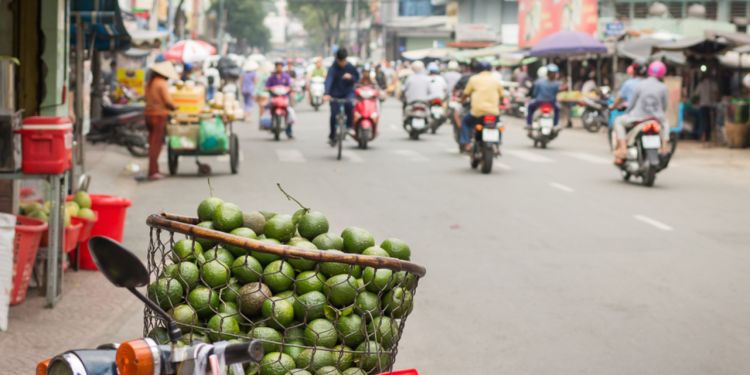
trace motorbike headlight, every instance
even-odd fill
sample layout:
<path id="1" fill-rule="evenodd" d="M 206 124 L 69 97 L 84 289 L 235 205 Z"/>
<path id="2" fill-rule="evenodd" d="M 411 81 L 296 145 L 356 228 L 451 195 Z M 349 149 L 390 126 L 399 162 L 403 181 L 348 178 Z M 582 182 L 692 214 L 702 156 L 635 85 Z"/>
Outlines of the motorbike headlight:
<path id="1" fill-rule="evenodd" d="M 78 350 L 70 351 L 54 357 L 50 361 L 47 370 L 47 375 L 87 375 L 91 374 L 114 375 L 118 374 L 115 364 L 115 350 L 90 350 Z"/>

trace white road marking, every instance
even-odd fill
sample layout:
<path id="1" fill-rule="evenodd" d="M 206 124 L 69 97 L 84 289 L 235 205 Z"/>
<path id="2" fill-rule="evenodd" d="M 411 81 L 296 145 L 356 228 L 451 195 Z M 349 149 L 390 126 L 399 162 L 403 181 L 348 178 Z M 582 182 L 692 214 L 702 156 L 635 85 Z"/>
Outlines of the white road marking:
<path id="1" fill-rule="evenodd" d="M 635 217 L 634 218 L 640 221 L 653 226 L 657 228 L 658 229 L 665 231 L 672 231 L 674 228 L 666 224 L 656 220 L 643 215 L 637 214 L 633 216 Z"/>
<path id="2" fill-rule="evenodd" d="M 281 162 L 285 162 L 300 163 L 307 162 L 302 152 L 296 149 L 277 149 L 276 152 L 278 158 Z"/>
<path id="3" fill-rule="evenodd" d="M 430 159 L 421 154 L 413 150 L 403 149 L 405 150 L 393 150 L 392 152 L 398 155 L 402 156 L 410 161 L 415 162 L 428 162 L 429 160 Z"/>
<path id="4" fill-rule="evenodd" d="M 342 154 L 343 158 L 353 163 L 363 163 L 364 159 L 356 153 L 351 151 L 343 151 L 342 149 Z"/>
<path id="5" fill-rule="evenodd" d="M 558 189 L 565 192 L 570 193 L 574 192 L 574 189 L 565 185 L 555 182 L 553 182 L 549 184 L 550 186 Z"/>
<path id="6" fill-rule="evenodd" d="M 565 152 L 565 154 L 571 157 L 587 162 L 595 164 L 611 164 L 612 160 L 607 158 L 594 155 L 583 152 Z"/>
<path id="7" fill-rule="evenodd" d="M 504 150 L 503 153 L 528 161 L 532 162 L 541 163 L 547 163 L 554 162 L 554 160 L 545 156 L 543 156 L 533 152 L 522 150 Z"/>

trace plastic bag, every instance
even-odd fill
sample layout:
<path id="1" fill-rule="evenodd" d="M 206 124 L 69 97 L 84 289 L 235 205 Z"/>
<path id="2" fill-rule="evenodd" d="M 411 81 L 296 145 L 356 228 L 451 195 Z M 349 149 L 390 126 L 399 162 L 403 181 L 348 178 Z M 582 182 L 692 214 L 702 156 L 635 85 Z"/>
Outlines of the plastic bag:
<path id="1" fill-rule="evenodd" d="M 223 122 L 219 117 L 215 117 L 213 120 L 209 119 L 200 121 L 199 144 L 199 149 L 204 152 L 224 152 L 228 150 L 228 139 Z"/>

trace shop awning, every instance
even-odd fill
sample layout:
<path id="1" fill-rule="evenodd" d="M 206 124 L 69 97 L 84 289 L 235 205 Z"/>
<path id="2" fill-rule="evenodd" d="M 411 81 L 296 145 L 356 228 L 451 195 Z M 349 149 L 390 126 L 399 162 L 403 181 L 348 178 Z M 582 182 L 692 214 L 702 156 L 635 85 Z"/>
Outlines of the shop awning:
<path id="1" fill-rule="evenodd" d="M 123 19 L 117 0 L 72 0 L 71 4 L 70 23 L 70 29 L 71 45 L 75 47 L 78 20 L 82 23 L 84 32 L 83 38 L 85 48 L 89 49 L 92 43 L 97 50 L 104 51 L 118 51 L 130 48 L 132 40 L 123 23 Z"/>
<path id="2" fill-rule="evenodd" d="M 455 54 L 457 50 L 450 48 L 429 48 L 427 49 L 411 50 L 402 53 L 402 57 L 409 60 L 419 60 L 427 58 L 430 59 L 439 59 L 443 60 L 451 58 Z"/>
<path id="3" fill-rule="evenodd" d="M 685 38 L 677 41 L 662 43 L 653 47 L 653 51 L 680 51 L 690 56 L 701 57 L 715 57 L 729 50 L 746 44 L 750 44 L 750 35 L 742 33 L 706 30 L 703 37 L 697 36 Z"/>
<path id="4" fill-rule="evenodd" d="M 644 37 L 642 38 L 628 39 L 617 44 L 617 54 L 633 60 L 640 63 L 645 63 L 651 60 L 663 58 L 670 62 L 677 64 L 684 64 L 686 59 L 683 53 L 678 51 L 662 51 L 652 55 L 652 50 L 654 46 L 664 43 L 665 41 L 649 37 Z"/>
<path id="5" fill-rule="evenodd" d="M 568 57 L 577 55 L 596 54 L 604 54 L 608 52 L 606 46 L 600 41 L 588 34 L 582 32 L 572 31 L 561 31 L 545 37 L 538 41 L 529 51 L 529 55 L 539 57 L 566 56 Z"/>
<path id="6" fill-rule="evenodd" d="M 489 57 L 496 57 L 518 51 L 518 46 L 512 45 L 494 45 L 494 46 L 472 50 L 467 50 L 458 52 L 455 56 L 459 59 L 467 59 Z"/>
<path id="7" fill-rule="evenodd" d="M 136 48 L 145 49 L 149 49 L 160 48 L 166 40 L 168 36 L 168 32 L 164 31 L 138 30 L 129 30 L 128 32 L 131 37 L 131 41 L 132 47 Z"/>

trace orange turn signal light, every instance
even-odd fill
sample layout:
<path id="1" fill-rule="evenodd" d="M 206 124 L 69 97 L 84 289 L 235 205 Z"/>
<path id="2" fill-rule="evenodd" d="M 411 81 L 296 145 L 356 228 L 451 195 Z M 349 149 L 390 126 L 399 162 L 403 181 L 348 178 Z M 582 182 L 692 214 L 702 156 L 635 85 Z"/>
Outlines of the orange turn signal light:
<path id="1" fill-rule="evenodd" d="M 120 375 L 150 375 L 154 374 L 154 369 L 158 367 L 160 359 L 159 355 L 158 346 L 151 338 L 131 340 L 123 343 L 117 349 L 115 361 Z"/>
<path id="2" fill-rule="evenodd" d="M 49 358 L 39 362 L 36 367 L 36 375 L 45 375 L 47 374 L 47 370 L 51 359 Z"/>
<path id="3" fill-rule="evenodd" d="M 649 133 L 647 132 L 659 133 L 661 130 L 661 126 L 658 122 L 654 121 L 652 121 L 644 125 L 643 131 Z"/>
<path id="4" fill-rule="evenodd" d="M 475 128 L 477 132 L 478 130 L 478 132 L 483 130 L 483 125 L 476 125 Z"/>

